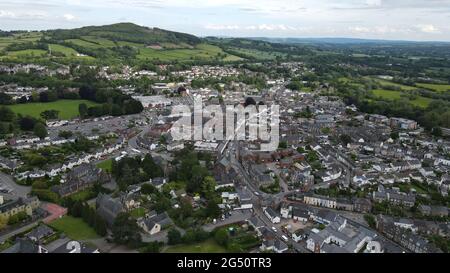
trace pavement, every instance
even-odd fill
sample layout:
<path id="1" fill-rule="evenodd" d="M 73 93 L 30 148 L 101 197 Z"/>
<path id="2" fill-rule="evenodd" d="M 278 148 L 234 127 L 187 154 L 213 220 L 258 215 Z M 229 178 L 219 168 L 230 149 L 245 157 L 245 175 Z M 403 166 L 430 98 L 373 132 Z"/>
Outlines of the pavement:
<path id="1" fill-rule="evenodd" d="M 0 193 L 7 198 L 15 198 L 20 197 L 24 198 L 28 196 L 28 195 L 31 191 L 31 187 L 30 186 L 26 186 L 18 185 L 13 179 L 10 175 L 0 172 L 0 188 L 4 188 L 8 190 L 12 190 L 11 192 L 7 193 Z"/>

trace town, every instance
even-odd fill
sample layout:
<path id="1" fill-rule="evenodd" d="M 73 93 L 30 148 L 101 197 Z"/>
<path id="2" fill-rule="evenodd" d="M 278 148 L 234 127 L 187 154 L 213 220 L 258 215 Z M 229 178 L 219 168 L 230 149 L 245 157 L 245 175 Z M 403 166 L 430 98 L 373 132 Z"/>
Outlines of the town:
<path id="1" fill-rule="evenodd" d="M 278 59 L 231 63 L 155 64 L 148 68 L 130 64 L 116 65 L 66 65 L 1 62 L 0 71 L 0 253 L 112 253 L 116 252 L 145 253 L 227 252 L 238 253 L 439 253 L 449 252 L 450 129 L 447 91 L 433 93 L 427 85 L 403 83 L 374 69 L 344 60 L 332 65 L 307 61 Z M 262 150 L 265 141 L 258 139 L 175 139 L 171 132 L 180 117 L 174 116 L 171 110 L 182 105 L 193 111 L 196 100 L 204 107 L 218 105 L 266 107 L 279 106 L 279 144 L 273 151 Z M 415 117 L 388 107 L 396 103 L 382 96 L 390 92 L 406 93 L 407 88 L 416 90 L 415 96 L 397 101 L 396 108 L 411 107 Z M 327 65 L 342 72 L 336 76 L 328 75 Z M 418 98 L 428 103 L 426 107 L 416 106 Z M 209 119 L 204 115 L 199 121 L 203 126 Z M 388 68 L 382 72 L 392 75 Z"/>

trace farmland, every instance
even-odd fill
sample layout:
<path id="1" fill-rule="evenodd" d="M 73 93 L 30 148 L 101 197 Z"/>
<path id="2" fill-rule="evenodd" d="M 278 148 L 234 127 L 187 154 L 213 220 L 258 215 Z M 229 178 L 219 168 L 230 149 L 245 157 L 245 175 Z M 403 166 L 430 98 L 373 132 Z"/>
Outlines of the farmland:
<path id="1" fill-rule="evenodd" d="M 374 89 L 376 90 L 372 90 L 373 94 L 378 97 L 381 97 L 382 99 L 393 100 L 401 99 L 403 93 L 399 91 L 395 91 L 379 89 Z M 432 99 L 420 96 L 419 96 L 415 99 L 409 101 L 414 105 L 423 108 L 425 108 L 431 103 Z"/>
<path id="2" fill-rule="evenodd" d="M 88 106 L 93 106 L 97 104 L 91 101 L 83 100 L 58 100 L 58 101 L 46 103 L 36 103 L 18 104 L 9 106 L 16 114 L 20 114 L 26 116 L 28 115 L 36 118 L 40 118 L 40 113 L 47 110 L 55 110 L 59 111 L 59 119 L 71 119 L 77 117 L 79 113 L 78 111 L 79 104 L 84 103 Z"/>
<path id="3" fill-rule="evenodd" d="M 450 85 L 438 84 L 434 84 L 420 83 L 415 84 L 419 87 L 420 87 L 431 90 L 438 92 L 443 92 L 450 91 Z"/>

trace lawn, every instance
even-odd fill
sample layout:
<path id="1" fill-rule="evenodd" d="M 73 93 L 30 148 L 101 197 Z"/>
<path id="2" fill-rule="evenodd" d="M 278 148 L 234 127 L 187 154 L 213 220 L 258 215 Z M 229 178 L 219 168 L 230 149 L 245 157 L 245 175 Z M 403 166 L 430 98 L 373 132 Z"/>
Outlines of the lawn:
<path id="1" fill-rule="evenodd" d="M 170 246 L 163 251 L 166 253 L 225 253 L 227 252 L 225 248 L 217 244 L 214 240 L 210 239 L 203 242 L 187 245 L 180 245 Z"/>
<path id="2" fill-rule="evenodd" d="M 438 92 L 441 92 L 450 91 L 450 85 L 440 84 L 433 84 L 421 83 L 417 83 L 416 85 L 423 88 L 431 90 Z"/>
<path id="3" fill-rule="evenodd" d="M 78 108 L 80 103 L 85 103 L 88 107 L 96 105 L 96 103 L 91 101 L 83 100 L 58 100 L 58 101 L 46 103 L 35 103 L 19 104 L 8 106 L 17 114 L 21 114 L 25 116 L 28 115 L 36 118 L 40 118 L 40 113 L 47 110 L 55 110 L 59 111 L 59 119 L 71 119 L 76 117 L 80 114 Z"/>
<path id="4" fill-rule="evenodd" d="M 137 219 L 145 216 L 146 212 L 145 208 L 141 207 L 139 208 L 137 208 L 131 211 L 130 213 L 133 218 Z"/>
<path id="5" fill-rule="evenodd" d="M 71 216 L 65 216 L 52 222 L 49 225 L 53 228 L 66 234 L 70 238 L 74 240 L 85 240 L 99 238 L 94 229 L 89 226 L 80 218 L 75 218 Z"/>
<path id="6" fill-rule="evenodd" d="M 112 171 L 112 159 L 108 159 L 108 160 L 103 161 L 97 164 L 97 167 L 109 173 L 113 172 Z"/>
<path id="7" fill-rule="evenodd" d="M 374 89 L 376 90 L 372 90 L 373 94 L 378 97 L 380 97 L 384 99 L 393 100 L 400 99 L 402 94 L 402 92 L 398 91 L 385 90 L 381 89 Z M 410 100 L 410 102 L 414 105 L 419 107 L 426 108 L 433 100 L 425 97 L 419 96 L 418 98 L 414 100 Z"/>

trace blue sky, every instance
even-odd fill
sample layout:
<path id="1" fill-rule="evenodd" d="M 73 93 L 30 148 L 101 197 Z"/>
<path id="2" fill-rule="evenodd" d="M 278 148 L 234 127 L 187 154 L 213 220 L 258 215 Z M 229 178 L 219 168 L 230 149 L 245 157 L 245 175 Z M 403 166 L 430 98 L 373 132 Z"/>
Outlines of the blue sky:
<path id="1" fill-rule="evenodd" d="M 345 37 L 408 40 L 433 40 L 450 41 L 450 0 L 281 0 L 120 0 L 17 0 L 11 1 L 0 0 L 0 29 L 7 30 L 21 29 L 32 30 L 79 27 L 89 25 L 98 25 L 122 22 L 130 22 L 150 27 L 157 27 L 190 33 L 202 36 L 210 35 L 252 37 L 260 36 L 271 37 Z"/>

